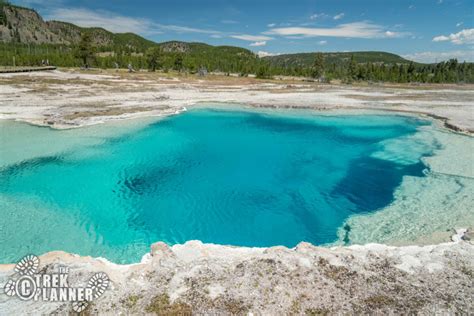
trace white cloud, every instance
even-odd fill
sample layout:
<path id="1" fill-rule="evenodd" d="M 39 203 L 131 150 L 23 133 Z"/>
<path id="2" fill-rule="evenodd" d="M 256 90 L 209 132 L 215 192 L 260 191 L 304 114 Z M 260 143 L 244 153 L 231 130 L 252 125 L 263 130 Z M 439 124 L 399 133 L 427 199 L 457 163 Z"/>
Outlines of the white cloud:
<path id="1" fill-rule="evenodd" d="M 290 39 L 304 39 L 308 37 L 304 36 L 285 36 L 285 38 Z"/>
<path id="2" fill-rule="evenodd" d="M 410 10 L 413 9 L 417 8 L 413 5 L 411 5 L 408 7 Z"/>
<path id="3" fill-rule="evenodd" d="M 263 57 L 274 56 L 280 55 L 280 53 L 274 53 L 263 51 L 258 51 L 257 54 L 259 57 Z"/>
<path id="4" fill-rule="evenodd" d="M 153 28 L 163 31 L 169 31 L 179 33 L 193 33 L 212 34 L 220 34 L 221 32 L 213 30 L 205 29 L 191 28 L 191 27 L 175 25 L 167 25 L 154 23 L 152 24 Z"/>
<path id="5" fill-rule="evenodd" d="M 323 18 L 327 18 L 328 16 L 327 14 L 323 13 L 314 13 L 316 14 L 312 14 L 310 17 L 311 20 L 314 20 Z"/>
<path id="6" fill-rule="evenodd" d="M 266 41 L 271 40 L 274 38 L 267 36 L 257 35 L 253 35 L 243 34 L 241 35 L 232 35 L 229 37 L 246 41 L 250 41 L 254 42 L 261 41 Z"/>
<path id="7" fill-rule="evenodd" d="M 234 20 L 230 20 L 224 19 L 226 20 L 221 20 L 221 23 L 226 24 L 237 24 L 240 23 Z"/>
<path id="8" fill-rule="evenodd" d="M 419 52 L 410 54 L 402 55 L 402 57 L 419 62 L 430 63 L 439 62 L 455 58 L 461 62 L 465 61 L 470 62 L 474 62 L 474 55 L 472 51 L 468 51 L 458 50 L 459 51 L 435 52 Z"/>
<path id="9" fill-rule="evenodd" d="M 456 27 L 459 27 L 463 25 L 463 22 L 458 22 L 456 25 Z"/>
<path id="10" fill-rule="evenodd" d="M 327 41 L 326 40 L 322 40 L 317 43 L 320 45 L 326 45 L 327 43 Z"/>
<path id="11" fill-rule="evenodd" d="M 58 8 L 53 10 L 45 17 L 50 20 L 58 20 L 73 23 L 83 27 L 101 27 L 113 32 L 122 32 L 147 33 L 152 27 L 152 22 L 146 19 L 134 18 L 123 16 L 109 12 L 103 11 L 93 11 L 88 9 L 76 8 Z"/>
<path id="12" fill-rule="evenodd" d="M 460 45 L 465 44 L 474 44 L 474 29 L 463 29 L 463 30 L 457 33 L 453 33 L 447 36 L 443 35 L 437 36 L 433 38 L 433 41 L 436 42 L 449 41 L 454 44 Z"/>
<path id="13" fill-rule="evenodd" d="M 450 38 L 448 36 L 440 35 L 442 36 L 437 36 L 433 38 L 433 40 L 434 42 L 449 41 Z"/>
<path id="14" fill-rule="evenodd" d="M 437 0 L 439 1 L 436 3 L 441 4 L 443 3 L 443 0 Z"/>
<path id="15" fill-rule="evenodd" d="M 336 15 L 332 18 L 335 20 L 338 20 L 343 18 L 345 15 L 344 13 L 340 13 Z"/>
<path id="16" fill-rule="evenodd" d="M 257 47 L 264 46 L 268 43 L 265 41 L 258 41 L 250 44 L 248 45 L 250 46 Z"/>
<path id="17" fill-rule="evenodd" d="M 277 25 L 274 23 L 269 23 L 271 24 L 266 24 L 268 25 L 266 26 L 271 28 Z"/>
<path id="18" fill-rule="evenodd" d="M 222 38 L 222 35 L 217 34 L 213 34 L 209 37 L 213 38 L 217 38 L 215 39 Z"/>
<path id="19" fill-rule="evenodd" d="M 403 37 L 409 35 L 411 35 L 411 33 L 405 32 L 395 32 L 387 30 L 384 34 L 385 34 L 385 37 L 390 38 L 398 38 Z"/>
<path id="20" fill-rule="evenodd" d="M 398 37 L 406 36 L 409 33 L 400 33 L 385 31 L 382 26 L 368 22 L 363 21 L 361 22 L 356 22 L 337 25 L 336 27 L 330 28 L 317 28 L 297 27 L 275 28 L 268 30 L 265 34 L 271 35 L 292 36 L 315 37 L 335 37 L 358 38 L 375 38 Z"/>
<path id="21" fill-rule="evenodd" d="M 193 33 L 214 34 L 218 34 L 221 32 L 212 30 L 193 28 L 185 26 L 173 25 L 167 25 L 156 23 L 148 19 L 123 16 L 112 12 L 101 10 L 97 11 L 81 8 L 58 8 L 53 10 L 45 16 L 47 20 L 58 20 L 72 23 L 84 27 L 101 27 L 112 32 L 131 32 L 146 35 L 161 33 L 166 31 L 180 33 Z"/>

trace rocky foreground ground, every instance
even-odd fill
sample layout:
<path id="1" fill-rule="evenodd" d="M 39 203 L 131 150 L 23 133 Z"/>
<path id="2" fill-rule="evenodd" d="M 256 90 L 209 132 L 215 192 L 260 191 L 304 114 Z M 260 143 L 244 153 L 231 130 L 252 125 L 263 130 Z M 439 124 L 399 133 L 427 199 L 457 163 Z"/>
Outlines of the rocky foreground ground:
<path id="1" fill-rule="evenodd" d="M 431 246 L 392 247 L 378 244 L 332 248 L 316 247 L 303 242 L 293 249 L 283 247 L 261 248 L 248 248 L 221 246 L 192 241 L 170 247 L 161 242 L 152 245 L 150 254 L 146 255 L 141 263 L 132 265 L 115 265 L 105 260 L 78 256 L 60 252 L 53 252 L 40 257 L 40 266 L 43 272 L 55 272 L 58 266 L 69 266 L 69 285 L 79 286 L 95 272 L 106 272 L 112 281 L 105 294 L 89 306 L 83 313 L 88 314 L 148 314 L 171 315 L 212 314 L 219 315 L 261 315 L 295 314 L 317 315 L 377 313 L 381 315 L 414 313 L 427 315 L 463 314 L 474 314 L 474 243 L 470 240 L 473 236 L 470 232 L 453 236 L 455 241 Z M 26 302 L 0 295 L 0 310 L 7 315 L 50 313 L 68 314 L 72 311 L 70 303 L 54 303 Z M 1 284 L 13 274 L 14 265 L 2 265 L 0 269 Z"/>

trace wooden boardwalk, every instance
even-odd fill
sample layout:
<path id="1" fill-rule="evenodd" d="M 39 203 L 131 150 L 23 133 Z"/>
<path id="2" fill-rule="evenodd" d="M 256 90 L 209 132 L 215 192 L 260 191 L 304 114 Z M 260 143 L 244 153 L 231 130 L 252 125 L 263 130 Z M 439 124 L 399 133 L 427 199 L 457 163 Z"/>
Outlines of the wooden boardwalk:
<path id="1" fill-rule="evenodd" d="M 57 68 L 58 67 L 50 66 L 45 66 L 41 67 L 25 67 L 7 68 L 3 68 L 5 69 L 0 68 L 0 73 L 17 73 L 28 72 L 43 71 L 56 70 Z"/>

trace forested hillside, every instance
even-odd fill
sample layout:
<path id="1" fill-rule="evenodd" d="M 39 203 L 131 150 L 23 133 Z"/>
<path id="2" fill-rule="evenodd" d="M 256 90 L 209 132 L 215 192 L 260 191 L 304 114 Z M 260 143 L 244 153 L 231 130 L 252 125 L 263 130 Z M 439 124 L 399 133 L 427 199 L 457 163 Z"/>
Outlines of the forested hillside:
<path id="1" fill-rule="evenodd" d="M 346 82 L 358 81 L 389 82 L 405 83 L 409 82 L 432 83 L 465 83 L 474 82 L 474 63 L 459 63 L 455 59 L 435 64 L 425 64 L 409 61 L 397 55 L 383 52 L 352 52 L 350 53 L 313 53 L 295 54 L 267 57 L 263 59 L 270 63 L 270 67 L 274 73 L 283 73 L 295 76 L 303 76 L 317 78 L 324 80 L 340 79 Z"/>
<path id="2" fill-rule="evenodd" d="M 337 52 L 323 53 L 323 56 L 327 64 L 345 62 L 349 62 L 353 55 L 355 60 L 358 63 L 366 63 L 368 62 L 375 63 L 396 64 L 407 63 L 411 62 L 395 54 L 384 52 L 376 52 L 368 51 L 366 52 Z M 293 68 L 298 67 L 307 68 L 312 66 L 314 62 L 314 53 L 298 53 L 294 54 L 284 54 L 273 56 L 262 57 L 271 62 L 272 65 L 285 68 Z"/>

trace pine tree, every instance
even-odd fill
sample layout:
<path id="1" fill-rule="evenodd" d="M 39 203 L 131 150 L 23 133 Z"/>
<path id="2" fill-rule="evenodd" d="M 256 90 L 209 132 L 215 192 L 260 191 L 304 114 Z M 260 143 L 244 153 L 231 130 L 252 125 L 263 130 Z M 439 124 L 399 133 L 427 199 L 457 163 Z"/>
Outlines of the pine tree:
<path id="1" fill-rule="evenodd" d="M 351 57 L 349 67 L 349 76 L 351 80 L 355 80 L 357 77 L 358 73 L 357 68 L 357 64 L 355 60 L 354 55 L 351 55 Z"/>
<path id="2" fill-rule="evenodd" d="M 325 68 L 324 61 L 324 55 L 321 53 L 316 53 L 315 59 L 311 72 L 311 77 L 319 79 L 320 78 L 324 75 Z"/>
<path id="3" fill-rule="evenodd" d="M 147 50 L 146 55 L 147 62 L 148 66 L 148 69 L 153 72 L 155 72 L 157 68 L 161 68 L 163 65 L 163 56 L 160 47 L 152 47 Z"/>
<path id="4" fill-rule="evenodd" d="M 407 80 L 411 82 L 416 80 L 415 76 L 416 76 L 415 70 L 416 70 L 413 62 L 410 62 L 410 63 L 407 70 Z"/>
<path id="5" fill-rule="evenodd" d="M 8 1 L 0 0 L 0 25 L 7 25 L 8 23 L 6 15 L 4 11 L 4 7 L 10 3 L 6 2 Z"/>
<path id="6" fill-rule="evenodd" d="M 183 58 L 182 54 L 178 53 L 175 57 L 174 60 L 174 66 L 173 64 L 174 69 L 181 72 L 183 68 Z"/>
<path id="7" fill-rule="evenodd" d="M 261 64 L 258 68 L 256 74 L 256 78 L 261 79 L 267 79 L 271 77 L 269 73 L 269 70 L 267 65 L 265 64 Z"/>
<path id="8" fill-rule="evenodd" d="M 90 33 L 89 32 L 85 32 L 81 34 L 81 39 L 74 53 L 75 57 L 81 60 L 83 65 L 87 68 L 91 65 L 89 63 L 94 57 L 94 49 L 92 45 L 92 38 Z"/>

